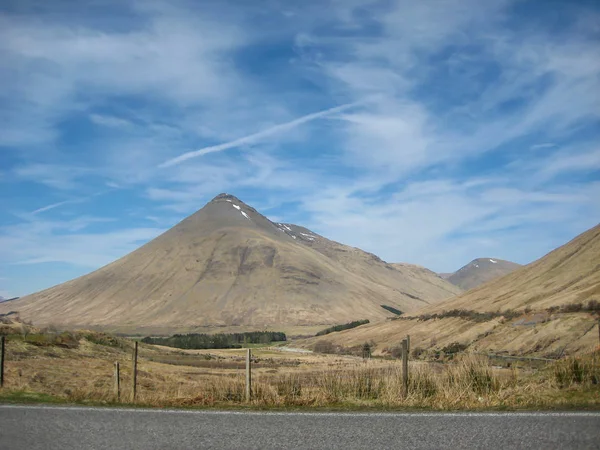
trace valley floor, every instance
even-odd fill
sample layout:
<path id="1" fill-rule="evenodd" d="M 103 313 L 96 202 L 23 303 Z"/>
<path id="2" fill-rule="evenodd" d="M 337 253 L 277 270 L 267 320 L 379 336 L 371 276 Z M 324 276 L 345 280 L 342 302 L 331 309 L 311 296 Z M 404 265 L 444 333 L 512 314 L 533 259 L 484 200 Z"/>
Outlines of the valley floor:
<path id="1" fill-rule="evenodd" d="M 286 351 L 276 347 L 253 348 L 253 398 L 249 405 L 245 401 L 245 350 L 180 350 L 141 344 L 139 348 L 138 381 L 136 404 L 163 407 L 238 407 L 281 408 L 298 407 L 355 409 L 365 408 L 394 409 L 421 408 L 441 410 L 474 409 L 561 409 L 569 408 L 600 409 L 600 353 L 597 349 L 587 354 L 550 363 L 540 368 L 524 367 L 508 369 L 491 365 L 490 360 L 474 355 L 459 355 L 443 364 L 423 361 L 410 361 L 409 394 L 403 395 L 401 366 L 397 360 L 379 358 L 364 360 L 358 357 Z M 94 404 L 131 404 L 131 355 L 132 341 L 92 332 L 81 332 L 42 337 L 11 335 L 7 341 L 5 385 L 0 391 L 0 401 L 47 401 Z M 121 373 L 121 397 L 117 400 L 114 388 L 114 364 L 120 361 Z"/>

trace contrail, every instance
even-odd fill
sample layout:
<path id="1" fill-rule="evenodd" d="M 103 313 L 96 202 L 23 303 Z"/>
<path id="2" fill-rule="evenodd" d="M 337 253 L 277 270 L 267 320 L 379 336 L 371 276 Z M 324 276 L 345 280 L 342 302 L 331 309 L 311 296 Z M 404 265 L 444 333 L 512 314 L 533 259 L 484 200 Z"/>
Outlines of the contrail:
<path id="1" fill-rule="evenodd" d="M 74 203 L 78 200 L 66 200 L 68 201 L 64 201 L 48 205 L 44 207 L 42 207 L 31 212 L 30 214 L 34 215 L 43 212 L 71 203 Z"/>
<path id="2" fill-rule="evenodd" d="M 63 201 L 55 203 L 42 207 L 30 212 L 29 214 L 34 215 L 51 210 L 55 208 L 63 206 L 63 205 L 80 203 L 84 202 L 94 197 L 99 196 L 112 191 L 119 189 L 118 187 L 111 187 L 110 189 L 97 192 L 88 196 Z"/>
<path id="3" fill-rule="evenodd" d="M 223 151 L 232 148 L 247 144 L 253 143 L 265 137 L 284 131 L 288 130 L 305 123 L 323 117 L 351 108 L 363 103 L 363 101 L 346 104 L 303 116 L 289 122 L 277 125 L 262 131 L 228 142 L 212 146 L 205 147 L 201 149 L 185 153 L 172 159 L 166 161 L 157 167 L 164 168 L 176 165 L 186 160 L 210 153 Z"/>

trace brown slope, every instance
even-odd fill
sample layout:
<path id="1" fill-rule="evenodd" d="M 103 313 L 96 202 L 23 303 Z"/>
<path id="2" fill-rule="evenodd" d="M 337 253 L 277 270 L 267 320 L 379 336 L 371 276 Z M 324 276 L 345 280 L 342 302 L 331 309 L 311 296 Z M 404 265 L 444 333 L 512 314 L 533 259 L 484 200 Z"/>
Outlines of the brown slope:
<path id="1" fill-rule="evenodd" d="M 480 311 L 494 311 L 510 309 L 522 309 L 526 307 L 533 309 L 541 309 L 553 306 L 559 306 L 566 303 L 586 301 L 597 297 L 600 293 L 600 225 L 597 226 L 578 236 L 566 244 L 556 249 L 538 260 L 511 273 L 465 293 L 455 298 L 427 309 L 426 311 L 437 311 L 458 308 Z"/>
<path id="2" fill-rule="evenodd" d="M 32 320 L 37 324 L 53 324 L 67 326 L 97 326 L 114 329 L 182 330 L 200 326 L 253 326 L 331 324 L 360 319 L 382 320 L 390 314 L 379 306 L 386 304 L 405 311 L 414 311 L 423 305 L 448 297 L 449 289 L 429 287 L 419 290 L 419 283 L 377 260 L 367 263 L 361 259 L 363 253 L 358 252 L 354 263 L 349 255 L 345 264 L 302 243 L 234 196 L 221 194 L 203 208 L 168 231 L 130 254 L 90 274 L 18 300 L 9 305 L 11 310 L 18 310 L 23 318 Z M 0 304 L 0 314 L 6 308 Z"/>
<path id="3" fill-rule="evenodd" d="M 596 319 L 589 313 L 550 313 L 546 311 L 548 307 L 580 302 L 585 304 L 591 300 L 600 301 L 600 224 L 538 260 L 510 274 L 453 298 L 425 308 L 398 320 L 362 326 L 356 329 L 328 335 L 326 339 L 338 345 L 353 346 L 368 341 L 376 342 L 376 352 L 380 353 L 398 344 L 403 337 L 410 333 L 412 346 L 427 349 L 441 349 L 454 342 L 468 345 L 470 350 L 489 352 L 508 352 L 514 354 L 533 354 L 549 356 L 587 351 L 597 343 Z M 521 311 L 521 315 L 508 321 L 499 316 L 484 321 L 454 317 L 415 320 L 427 314 L 442 314 L 455 309 L 483 312 L 493 312 L 511 310 Z M 304 346 L 311 347 L 321 338 L 313 338 L 304 342 Z"/>
<path id="4" fill-rule="evenodd" d="M 448 281 L 464 290 L 468 290 L 486 283 L 492 280 L 508 274 L 521 267 L 521 265 L 516 263 L 495 258 L 477 258 L 450 275 L 446 277 Z"/>
<path id="5" fill-rule="evenodd" d="M 409 311 L 414 309 L 413 304 L 419 307 L 435 304 L 442 300 L 456 295 L 462 292 L 460 288 L 442 279 L 433 272 L 423 267 L 411 264 L 401 263 L 387 263 L 372 253 L 327 239 L 306 228 L 292 224 L 278 223 L 279 228 L 298 242 L 313 249 L 329 258 L 352 274 L 374 283 L 389 287 L 399 293 L 406 301 L 402 303 L 403 311 Z"/>

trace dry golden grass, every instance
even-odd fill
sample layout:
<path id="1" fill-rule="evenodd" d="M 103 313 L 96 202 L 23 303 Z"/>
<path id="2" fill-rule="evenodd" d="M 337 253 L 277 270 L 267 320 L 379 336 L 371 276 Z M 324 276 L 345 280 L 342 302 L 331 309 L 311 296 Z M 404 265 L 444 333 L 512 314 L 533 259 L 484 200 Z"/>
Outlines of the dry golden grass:
<path id="1" fill-rule="evenodd" d="M 445 347 L 457 343 L 467 346 L 470 352 L 495 353 L 553 358 L 562 355 L 587 354 L 598 342 L 598 321 L 592 314 L 582 313 L 547 314 L 541 319 L 532 318 L 533 314 L 525 314 L 510 320 L 497 318 L 484 322 L 476 322 L 466 319 L 455 317 L 427 320 L 402 320 L 388 321 L 382 324 L 370 324 L 320 337 L 315 337 L 294 342 L 298 346 L 312 350 L 319 341 L 327 341 L 336 346 L 353 347 L 368 342 L 374 343 L 374 354 L 381 355 L 396 347 L 407 335 L 411 335 L 411 345 L 413 349 L 419 348 L 431 354 L 440 351 Z"/>
<path id="2" fill-rule="evenodd" d="M 364 361 L 355 357 L 307 354 L 291 354 L 269 349 L 257 349 L 254 353 L 255 361 L 252 407 L 350 407 L 454 409 L 509 408 L 600 407 L 600 351 L 583 357 L 565 359 L 540 371 L 509 370 L 492 367 L 487 359 L 465 354 L 446 364 L 410 362 L 409 395 L 403 395 L 401 367 L 397 361 L 377 359 Z M 35 392 L 68 402 L 112 403 L 116 401 L 113 389 L 113 361 L 121 361 L 122 402 L 129 403 L 131 377 L 130 342 L 120 341 L 118 346 L 99 345 L 82 338 L 78 348 L 64 348 L 53 346 L 37 346 L 12 338 L 7 345 L 6 385 L 0 397 L 6 399 L 19 392 Z M 197 406 L 239 406 L 245 404 L 244 370 L 237 363 L 244 357 L 240 350 L 200 351 L 181 352 L 140 345 L 137 404 L 180 407 Z M 191 359 L 215 364 L 211 366 L 190 365 Z"/>

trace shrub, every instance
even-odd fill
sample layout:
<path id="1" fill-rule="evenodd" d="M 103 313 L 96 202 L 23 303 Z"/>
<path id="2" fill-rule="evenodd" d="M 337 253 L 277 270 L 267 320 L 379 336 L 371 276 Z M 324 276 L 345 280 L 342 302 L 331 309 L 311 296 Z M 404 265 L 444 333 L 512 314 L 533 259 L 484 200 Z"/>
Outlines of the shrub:
<path id="1" fill-rule="evenodd" d="M 588 304 L 587 304 L 585 309 L 590 312 L 600 312 L 600 302 L 592 299 L 593 300 L 589 300 Z"/>
<path id="2" fill-rule="evenodd" d="M 335 353 L 335 348 L 332 342 L 323 340 L 321 340 L 316 343 L 313 350 L 318 353 L 322 353 L 331 354 Z"/>
<path id="3" fill-rule="evenodd" d="M 79 346 L 79 342 L 76 336 L 69 332 L 64 332 L 59 334 L 31 333 L 24 336 L 23 341 L 33 345 L 42 347 L 55 346 L 67 348 L 76 348 Z"/>
<path id="4" fill-rule="evenodd" d="M 122 347 L 121 343 L 118 339 L 113 336 L 103 333 L 88 333 L 83 336 L 87 341 L 95 344 L 113 347 Z"/>
<path id="5" fill-rule="evenodd" d="M 418 359 L 425 351 L 423 348 L 419 347 L 415 347 L 412 352 L 412 356 L 414 359 Z"/>
<path id="6" fill-rule="evenodd" d="M 467 344 L 463 344 L 456 342 L 454 342 L 443 348 L 442 347 L 442 352 L 446 353 L 447 354 L 451 354 L 458 353 L 465 350 L 468 346 Z"/>
<path id="7" fill-rule="evenodd" d="M 455 309 L 451 310 L 443 311 L 441 313 L 427 314 L 423 314 L 418 316 L 398 317 L 393 318 L 392 320 L 417 320 L 426 321 L 436 319 L 452 318 L 456 317 L 477 322 L 486 322 L 496 318 L 512 319 L 522 314 L 522 312 L 510 310 L 491 312 L 482 312 L 460 309 Z"/>
<path id="8" fill-rule="evenodd" d="M 572 304 L 567 304 L 562 306 L 561 308 L 561 312 L 569 313 L 570 312 L 580 312 L 583 308 L 583 307 L 582 303 L 570 303 Z"/>
<path id="9" fill-rule="evenodd" d="M 401 359 L 403 355 L 403 350 L 401 345 L 391 348 L 390 353 L 393 358 Z"/>

